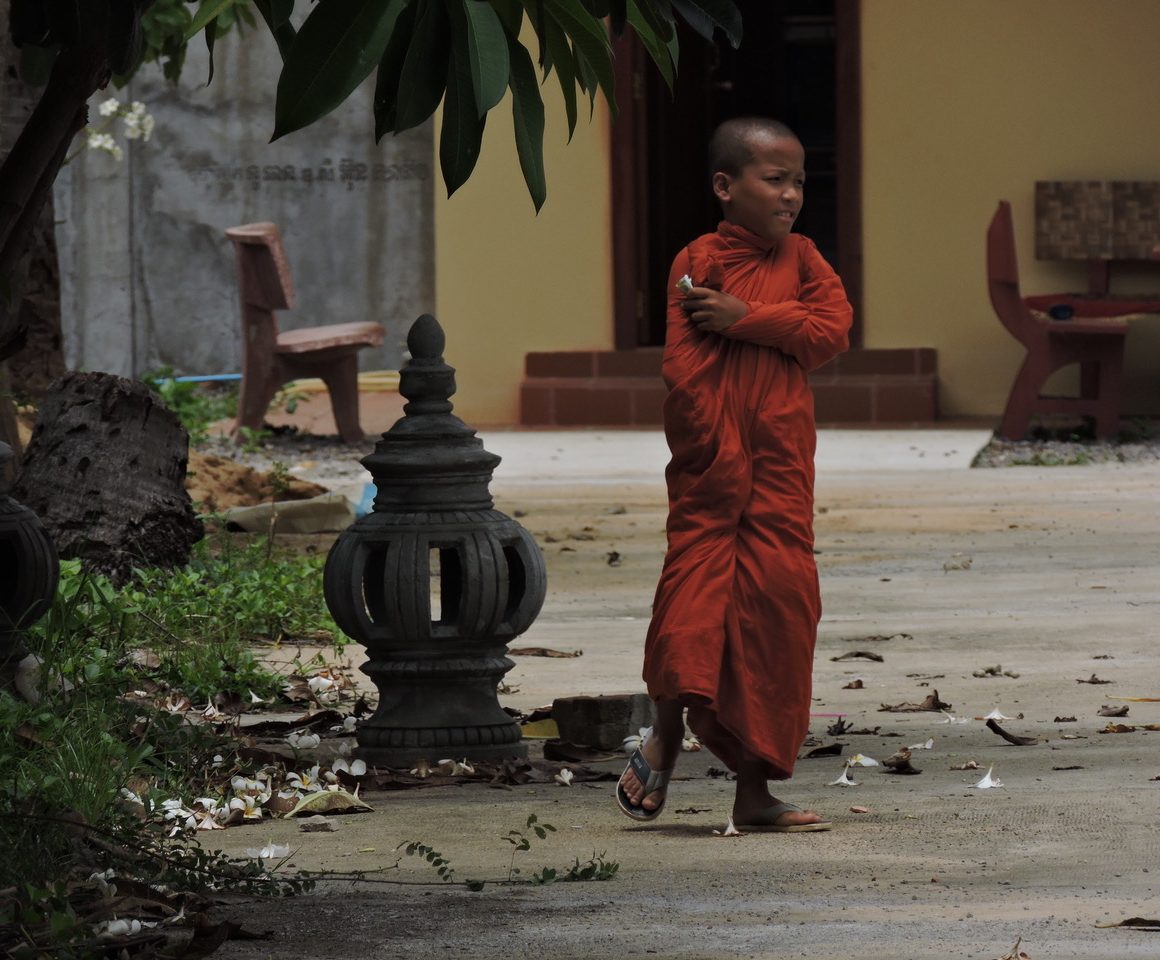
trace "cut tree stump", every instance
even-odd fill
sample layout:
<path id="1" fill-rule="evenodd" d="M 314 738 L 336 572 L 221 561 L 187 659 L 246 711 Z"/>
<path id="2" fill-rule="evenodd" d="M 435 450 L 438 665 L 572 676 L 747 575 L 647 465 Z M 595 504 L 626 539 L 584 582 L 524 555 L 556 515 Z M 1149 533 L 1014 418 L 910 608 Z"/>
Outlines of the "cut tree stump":
<path id="1" fill-rule="evenodd" d="M 134 567 L 175 567 L 187 565 L 192 546 L 205 535 L 184 485 L 188 455 L 188 434 L 177 418 L 145 384 L 105 373 L 70 373 L 55 383 L 41 405 L 36 427 L 27 449 L 13 495 L 39 515 L 63 559 L 80 558 L 87 568 L 106 574 L 117 583 L 124 583 Z"/>

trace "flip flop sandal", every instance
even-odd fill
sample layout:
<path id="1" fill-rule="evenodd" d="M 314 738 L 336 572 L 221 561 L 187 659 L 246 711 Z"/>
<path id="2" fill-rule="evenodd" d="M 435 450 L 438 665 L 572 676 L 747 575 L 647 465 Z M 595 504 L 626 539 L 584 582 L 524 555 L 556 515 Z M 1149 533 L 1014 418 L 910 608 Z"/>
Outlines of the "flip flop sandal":
<path id="1" fill-rule="evenodd" d="M 749 823 L 734 823 L 737 829 L 746 832 L 771 832 L 786 833 L 827 831 L 833 828 L 832 821 L 824 820 L 812 823 L 800 824 L 778 824 L 777 820 L 787 812 L 802 812 L 802 808 L 790 803 L 781 802 L 762 810 L 754 821 Z"/>
<path id="2" fill-rule="evenodd" d="M 643 799 L 655 791 L 663 789 L 667 786 L 673 773 L 672 769 L 654 772 L 638 748 L 631 756 L 625 772 L 631 769 L 645 786 L 645 793 Z M 633 805 L 619 781 L 616 790 L 617 803 L 622 812 L 631 819 L 642 822 L 656 819 L 664 807 L 666 796 L 656 808 L 651 810 L 640 805 Z"/>

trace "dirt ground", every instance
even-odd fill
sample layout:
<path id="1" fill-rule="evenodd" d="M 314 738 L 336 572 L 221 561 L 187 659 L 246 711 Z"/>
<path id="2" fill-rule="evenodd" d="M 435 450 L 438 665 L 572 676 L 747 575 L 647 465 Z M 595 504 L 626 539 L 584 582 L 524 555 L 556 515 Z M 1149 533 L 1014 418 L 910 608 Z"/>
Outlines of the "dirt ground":
<path id="1" fill-rule="evenodd" d="M 603 852 L 621 865 L 613 881 L 515 888 L 489 884 L 479 894 L 448 886 L 322 883 L 315 894 L 293 900 L 230 904 L 224 913 L 269 938 L 227 943 L 214 955 L 224 960 L 308 954 L 346 958 L 659 956 L 663 957 L 954 958 L 995 960 L 1019 939 L 1031 959 L 1160 957 L 1160 933 L 1096 926 L 1135 916 L 1160 917 L 1160 730 L 1160 703 L 1126 702 L 1119 697 L 1160 697 L 1155 621 L 1160 604 L 1160 464 L 1000 470 L 833 472 L 818 477 L 817 546 L 825 609 L 816 659 L 812 737 L 882 761 L 903 746 L 934 743 L 912 753 L 919 776 L 888 775 L 880 768 L 854 768 L 855 788 L 829 786 L 843 770 L 839 758 L 804 759 L 780 795 L 833 817 L 836 829 L 824 834 L 716 837 L 728 814 L 732 787 L 706 752 L 684 754 L 664 817 L 642 827 L 619 816 L 606 783 L 490 789 L 482 784 L 369 794 L 374 813 L 340 819 L 335 833 L 303 833 L 296 822 L 274 820 L 205 837 L 235 854 L 271 841 L 291 844 L 299 868 L 385 871 L 378 880 L 434 881 L 430 868 L 407 858 L 394 870 L 399 842 L 414 839 L 436 844 L 462 878 L 504 876 L 511 854 L 502 837 L 534 813 L 559 831 L 515 860 L 526 872 Z M 640 650 L 663 550 L 664 492 L 657 484 L 495 485 L 499 507 L 521 517 L 545 550 L 550 586 L 544 613 L 519 644 L 584 651 L 578 659 L 517 658 L 503 702 L 526 709 L 564 695 L 639 689 Z M 1038 743 L 1014 747 L 977 720 L 995 707 L 1014 718 L 1001 726 Z M 883 713 L 880 706 L 921 700 L 936 690 L 950 713 Z M 827 734 L 836 713 L 865 733 Z M 984 791 L 973 786 L 991 767 L 1004 786 Z M 1101 707 L 1127 704 L 1127 718 L 1097 717 Z M 857 651 L 883 659 L 833 659 Z M 1104 733 L 1110 722 L 1136 729 Z M 617 774 L 624 760 L 603 764 Z M 953 770 L 971 760 L 979 770 Z"/>

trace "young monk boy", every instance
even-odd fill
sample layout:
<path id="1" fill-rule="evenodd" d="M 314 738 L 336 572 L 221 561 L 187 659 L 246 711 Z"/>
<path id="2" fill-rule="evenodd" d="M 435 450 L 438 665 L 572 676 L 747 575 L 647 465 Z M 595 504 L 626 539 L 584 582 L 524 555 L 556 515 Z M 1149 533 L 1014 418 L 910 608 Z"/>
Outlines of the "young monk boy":
<path id="1" fill-rule="evenodd" d="M 660 813 L 684 734 L 684 707 L 692 730 L 737 776 L 732 819 L 738 829 L 793 832 L 829 829 L 829 821 L 771 795 L 766 781 L 789 778 L 808 727 L 812 663 L 820 606 L 812 527 L 815 427 L 807 373 L 846 349 L 852 313 L 841 282 L 810 240 L 790 231 L 803 203 L 804 148 L 787 126 L 767 118 L 727 120 L 714 132 L 710 145 L 711 184 L 724 214 L 716 232 L 699 237 L 678 254 L 671 269 L 663 373 L 669 391 L 664 408 L 665 430 L 672 457 L 666 472 L 669 499 L 668 546 L 646 642 L 643 676 L 656 706 L 657 722 L 617 784 L 618 804 L 634 820 L 651 820 Z"/>

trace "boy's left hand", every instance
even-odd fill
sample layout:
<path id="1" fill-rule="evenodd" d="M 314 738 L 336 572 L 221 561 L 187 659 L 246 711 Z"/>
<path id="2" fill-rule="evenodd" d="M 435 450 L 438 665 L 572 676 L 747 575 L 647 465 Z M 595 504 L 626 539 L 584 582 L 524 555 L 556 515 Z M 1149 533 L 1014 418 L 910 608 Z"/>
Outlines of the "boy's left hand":
<path id="1" fill-rule="evenodd" d="M 702 332 L 719 332 L 729 328 L 749 312 L 749 307 L 747 303 L 727 293 L 703 287 L 693 287 L 681 303 L 690 320 Z"/>

